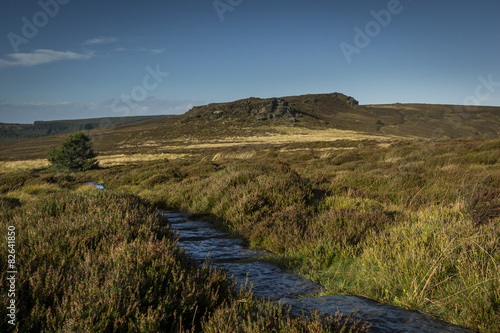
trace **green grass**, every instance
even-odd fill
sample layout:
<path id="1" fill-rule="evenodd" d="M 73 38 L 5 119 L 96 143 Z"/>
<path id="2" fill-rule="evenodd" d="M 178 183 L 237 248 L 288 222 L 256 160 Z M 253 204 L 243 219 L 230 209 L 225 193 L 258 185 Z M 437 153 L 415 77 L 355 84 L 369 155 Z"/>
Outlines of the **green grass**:
<path id="1" fill-rule="evenodd" d="M 338 151 L 326 156 L 320 150 L 310 149 L 307 159 L 286 150 L 260 151 L 249 160 L 199 161 L 178 160 L 105 170 L 95 174 L 111 188 L 126 188 L 158 205 L 179 209 L 192 214 L 204 215 L 221 228 L 244 237 L 255 247 L 263 247 L 275 253 L 271 260 L 284 268 L 298 272 L 324 285 L 330 294 L 349 294 L 360 295 L 402 307 L 429 313 L 449 322 L 473 328 L 482 332 L 497 332 L 500 321 L 500 177 L 498 139 L 482 140 L 403 141 L 382 147 L 371 145 L 346 152 Z M 120 179 L 128 177 L 127 184 L 136 184 L 132 188 Z"/>

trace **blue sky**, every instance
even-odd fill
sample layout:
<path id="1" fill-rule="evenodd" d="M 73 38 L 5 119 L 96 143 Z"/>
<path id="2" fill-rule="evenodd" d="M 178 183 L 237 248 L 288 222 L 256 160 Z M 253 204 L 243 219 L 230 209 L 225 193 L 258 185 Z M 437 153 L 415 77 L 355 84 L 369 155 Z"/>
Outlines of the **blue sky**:
<path id="1" fill-rule="evenodd" d="M 475 1 L 386 0 L 382 1 L 356 0 L 329 1 L 323 0 L 296 1 L 228 0 L 134 0 L 52 0 L 30 1 L 4 0 L 0 15 L 0 122 L 30 123 L 34 121 L 132 115 L 181 114 L 194 105 L 231 101 L 248 97 L 273 97 L 302 94 L 340 92 L 355 97 L 361 104 L 404 103 L 475 104 L 500 106 L 500 2 L 493 0 Z"/>

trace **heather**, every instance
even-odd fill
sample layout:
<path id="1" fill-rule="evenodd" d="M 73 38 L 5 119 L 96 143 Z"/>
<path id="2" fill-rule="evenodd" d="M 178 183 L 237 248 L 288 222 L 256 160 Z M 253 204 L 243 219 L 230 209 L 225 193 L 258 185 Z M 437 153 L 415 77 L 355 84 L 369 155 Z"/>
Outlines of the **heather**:
<path id="1" fill-rule="evenodd" d="M 347 294 L 360 295 L 402 307 L 432 314 L 446 321 L 486 332 L 496 332 L 500 318 L 500 279 L 498 263 L 500 259 L 500 194 L 499 139 L 481 140 L 463 139 L 430 141 L 407 140 L 381 145 L 368 142 L 353 149 L 330 150 L 325 155 L 325 142 L 305 149 L 300 147 L 272 148 L 245 159 L 225 158 L 206 158 L 201 161 L 164 161 L 146 164 L 129 172 L 126 166 L 99 174 L 96 179 L 106 182 L 112 187 L 125 189 L 160 205 L 209 218 L 221 229 L 245 237 L 253 247 L 264 247 L 273 253 L 269 260 L 288 270 L 297 272 L 327 287 L 329 294 Z"/>
<path id="2" fill-rule="evenodd" d="M 17 308 L 15 329 L 3 320 L 2 331 L 33 332 L 78 331 L 121 332 L 230 332 L 251 330 L 255 332 L 283 331 L 296 332 L 335 332 L 345 330 L 343 317 L 338 315 L 326 323 L 318 317 L 312 320 L 291 317 L 286 310 L 264 299 L 252 298 L 251 289 L 237 289 L 234 282 L 222 271 L 211 268 L 208 263 L 201 267 L 176 245 L 177 241 L 170 229 L 169 224 L 148 201 L 122 191 L 100 191 L 84 184 L 77 178 L 89 176 L 81 173 L 69 175 L 38 172 L 2 176 L 0 197 L 2 230 L 14 225 L 16 232 L 16 300 Z M 8 303 L 6 285 L 2 284 L 0 294 L 3 305 Z M 7 262 L 6 252 L 2 251 L 0 255 L 2 261 Z M 5 318 L 8 310 L 3 306 L 0 315 Z M 0 277 L 5 281 L 8 275 L 4 269 Z M 6 238 L 2 238 L 2 247 L 7 249 Z"/>

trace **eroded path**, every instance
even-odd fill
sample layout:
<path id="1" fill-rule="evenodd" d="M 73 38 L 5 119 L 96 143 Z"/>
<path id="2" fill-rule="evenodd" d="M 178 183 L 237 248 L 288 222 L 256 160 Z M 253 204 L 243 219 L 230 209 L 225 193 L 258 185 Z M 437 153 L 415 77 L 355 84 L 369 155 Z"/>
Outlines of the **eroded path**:
<path id="1" fill-rule="evenodd" d="M 162 214 L 169 220 L 172 228 L 179 234 L 179 246 L 184 247 L 196 261 L 202 264 L 207 260 L 217 267 L 225 269 L 230 277 L 235 278 L 238 284 L 253 283 L 253 296 L 269 298 L 289 307 L 293 315 L 299 316 L 315 310 L 322 314 L 333 315 L 338 311 L 347 315 L 358 308 L 356 317 L 372 323 L 371 332 L 473 332 L 464 328 L 446 323 L 431 316 L 376 302 L 365 298 L 353 296 L 314 296 L 325 290 L 322 286 L 297 275 L 285 272 L 272 264 L 257 261 L 258 258 L 267 255 L 267 251 L 247 249 L 242 239 L 227 238 L 226 234 L 217 230 L 209 223 L 205 221 L 191 221 L 181 213 L 163 210 Z M 237 262 L 242 259 L 248 259 L 243 262 Z"/>

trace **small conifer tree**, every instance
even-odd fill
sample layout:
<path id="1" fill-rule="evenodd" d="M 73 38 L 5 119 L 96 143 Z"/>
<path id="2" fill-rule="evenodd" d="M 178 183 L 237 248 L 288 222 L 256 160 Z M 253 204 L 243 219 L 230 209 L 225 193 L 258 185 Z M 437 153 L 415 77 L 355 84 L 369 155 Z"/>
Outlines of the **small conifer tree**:
<path id="1" fill-rule="evenodd" d="M 48 156 L 48 160 L 56 170 L 67 172 L 78 171 L 86 171 L 92 169 L 97 168 L 98 162 L 95 157 L 98 156 L 93 152 L 92 140 L 82 132 L 77 132 L 72 134 L 56 148 L 50 149 Z"/>

